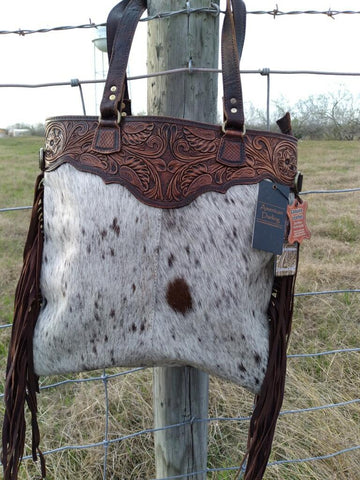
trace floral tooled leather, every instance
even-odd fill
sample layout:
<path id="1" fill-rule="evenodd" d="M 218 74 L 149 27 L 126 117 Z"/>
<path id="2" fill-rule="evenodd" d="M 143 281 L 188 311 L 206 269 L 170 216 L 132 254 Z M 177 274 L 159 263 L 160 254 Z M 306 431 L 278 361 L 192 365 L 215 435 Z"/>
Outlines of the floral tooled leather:
<path id="1" fill-rule="evenodd" d="M 92 150 L 92 144 L 98 122 L 95 117 L 61 117 L 48 121 L 46 135 L 45 170 L 50 171 L 67 162 L 79 170 L 100 176 L 105 183 L 118 183 L 126 187 L 141 201 L 151 206 L 163 208 L 174 208 L 186 205 L 199 195 L 207 191 L 225 192 L 230 186 L 241 184 L 255 184 L 266 178 L 289 186 L 293 185 L 297 169 L 296 139 L 287 135 L 253 131 L 249 131 L 239 140 L 245 144 L 245 158 L 237 163 L 237 157 L 231 165 L 222 163 L 218 155 L 220 143 L 226 141 L 220 127 L 177 119 L 153 117 L 135 117 L 125 119 L 121 124 L 121 151 L 110 154 L 101 154 Z M 227 151 L 239 151 L 228 146 Z M 234 143 L 233 137 L 230 142 Z"/>

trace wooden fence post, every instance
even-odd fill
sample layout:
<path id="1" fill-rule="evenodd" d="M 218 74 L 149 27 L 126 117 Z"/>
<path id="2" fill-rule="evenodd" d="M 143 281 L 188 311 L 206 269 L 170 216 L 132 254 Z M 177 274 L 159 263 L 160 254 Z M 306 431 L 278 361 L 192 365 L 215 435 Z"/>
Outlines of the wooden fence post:
<path id="1" fill-rule="evenodd" d="M 219 18 L 209 13 L 197 13 L 173 15 L 169 17 L 150 21 L 148 25 L 148 72 L 156 72 L 175 68 L 191 66 L 196 67 L 218 68 L 218 32 Z M 218 82 L 216 73 L 187 72 L 148 79 L 148 114 L 171 116 L 212 123 L 217 123 L 217 98 Z M 171 425 L 198 418 L 208 418 L 208 375 L 192 367 L 165 367 L 154 369 L 154 418 L 155 428 Z M 176 475 L 184 475 L 198 471 L 205 471 L 207 466 L 207 439 L 208 425 L 206 421 L 192 423 L 179 427 L 162 430 L 155 433 L 156 477 L 161 478 Z M 178 0 L 148 0 L 148 15 L 188 8 L 211 7 L 211 0 L 192 0 L 187 2 Z M 201 473 L 187 477 L 196 480 L 206 480 L 206 473 Z"/>

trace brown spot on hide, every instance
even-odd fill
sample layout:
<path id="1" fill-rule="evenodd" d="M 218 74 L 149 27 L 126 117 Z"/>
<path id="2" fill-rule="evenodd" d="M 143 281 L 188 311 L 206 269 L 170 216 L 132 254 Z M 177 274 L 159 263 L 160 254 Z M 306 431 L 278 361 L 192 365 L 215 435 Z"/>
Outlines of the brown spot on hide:
<path id="1" fill-rule="evenodd" d="M 239 364 L 238 365 L 238 369 L 242 372 L 246 372 L 246 369 L 242 363 L 241 363 Z"/>
<path id="2" fill-rule="evenodd" d="M 166 298 L 169 305 L 172 309 L 185 315 L 188 311 L 192 309 L 192 298 L 189 287 L 185 280 L 182 278 L 178 278 L 173 281 L 169 283 L 166 294 Z"/>
<path id="3" fill-rule="evenodd" d="M 117 237 L 119 237 L 120 231 L 120 226 L 118 224 L 118 220 L 116 216 L 113 220 L 112 224 L 110 225 L 110 229 L 114 232 Z"/>
<path id="4" fill-rule="evenodd" d="M 168 266 L 171 268 L 173 265 L 175 258 L 173 254 L 171 253 L 168 258 Z"/>

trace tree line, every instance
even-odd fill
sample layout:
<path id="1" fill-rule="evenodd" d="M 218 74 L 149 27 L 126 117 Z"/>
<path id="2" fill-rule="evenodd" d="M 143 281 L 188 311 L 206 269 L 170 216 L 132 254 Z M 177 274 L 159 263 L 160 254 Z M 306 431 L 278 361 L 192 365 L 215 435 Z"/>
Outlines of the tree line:
<path id="1" fill-rule="evenodd" d="M 350 92 L 345 89 L 340 89 L 335 92 L 330 92 L 314 96 L 313 95 L 301 100 L 290 106 L 285 98 L 280 98 L 273 102 L 271 110 L 271 130 L 277 131 L 276 119 L 281 118 L 287 111 L 291 112 L 293 131 L 295 136 L 300 139 L 329 140 L 360 140 L 360 98 L 356 99 Z M 267 129 L 266 113 L 264 110 L 256 108 L 249 103 L 246 107 L 246 128 L 263 129 Z M 43 124 L 30 125 L 22 123 L 18 123 L 8 128 L 23 128 L 28 129 L 30 135 L 35 135 L 44 136 L 45 129 Z"/>
<path id="2" fill-rule="evenodd" d="M 348 91 L 343 88 L 335 92 L 331 92 L 308 97 L 300 100 L 291 106 L 287 106 L 287 101 L 283 98 L 274 101 L 271 114 L 272 120 L 271 129 L 277 130 L 275 120 L 282 117 L 288 111 L 290 111 L 292 120 L 293 131 L 295 136 L 300 139 L 329 140 L 360 140 L 360 102 Z M 266 128 L 266 113 L 262 110 L 254 108 L 250 105 L 247 117 L 247 128 Z"/>

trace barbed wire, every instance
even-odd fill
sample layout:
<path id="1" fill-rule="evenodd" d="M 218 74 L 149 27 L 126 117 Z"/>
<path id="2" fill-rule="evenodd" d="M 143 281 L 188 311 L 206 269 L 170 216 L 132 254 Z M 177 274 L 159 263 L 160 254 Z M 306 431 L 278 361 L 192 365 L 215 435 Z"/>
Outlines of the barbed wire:
<path id="1" fill-rule="evenodd" d="M 352 10 L 333 10 L 331 9 L 319 11 L 320 10 L 305 10 L 283 11 L 279 10 L 277 5 L 273 10 L 267 11 L 262 10 L 256 11 L 248 11 L 247 14 L 264 15 L 270 15 L 274 17 L 280 16 L 297 15 L 324 15 L 333 19 L 339 15 L 347 15 L 360 14 L 360 11 Z"/>
<path id="2" fill-rule="evenodd" d="M 285 11 L 279 10 L 277 5 L 273 10 L 266 10 L 248 11 L 247 14 L 252 15 L 266 15 L 271 16 L 274 18 L 283 16 L 312 15 L 317 15 L 326 16 L 332 19 L 340 15 L 356 15 L 360 14 L 360 10 L 335 10 L 331 9 L 325 10 L 301 10 Z M 0 35 L 9 35 L 14 34 L 20 36 L 24 36 L 32 34 L 66 31 L 77 29 L 92 29 L 106 26 L 106 23 L 94 23 L 89 18 L 89 23 L 77 25 L 68 25 L 35 29 L 20 28 L 13 30 L 0 30 Z M 213 3 L 212 2 L 211 7 L 195 8 L 191 8 L 188 1 L 187 4 L 187 8 L 174 11 L 162 12 L 149 16 L 140 19 L 140 22 L 147 22 L 155 19 L 168 18 L 172 16 L 183 14 L 189 15 L 196 13 L 209 13 L 216 16 L 222 13 L 224 15 L 225 11 L 221 10 L 217 4 Z"/>
<path id="3" fill-rule="evenodd" d="M 60 26 L 46 28 L 32 29 L 24 29 L 20 28 L 15 30 L 0 30 L 0 35 L 8 35 L 15 34 L 19 36 L 24 36 L 32 34 L 41 33 L 47 33 L 59 31 L 66 31 L 76 29 L 89 29 L 101 27 L 106 26 L 106 23 L 95 24 L 90 21 L 88 24 Z"/>

